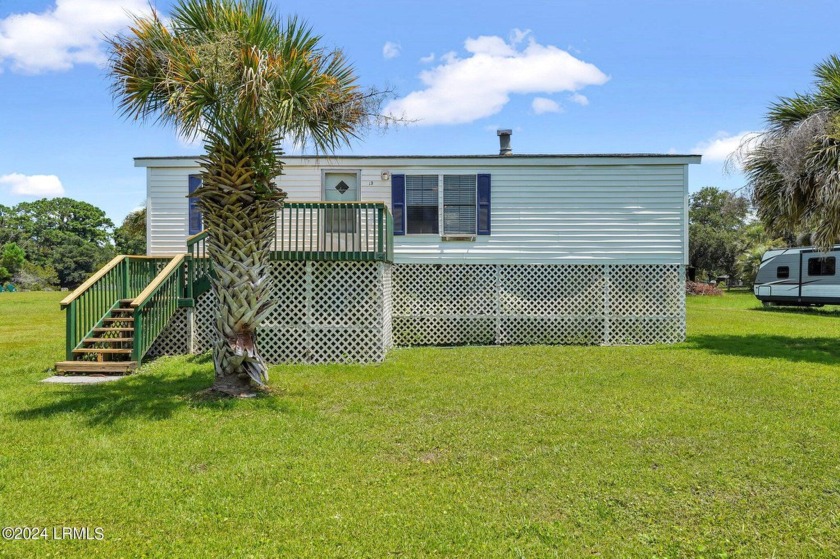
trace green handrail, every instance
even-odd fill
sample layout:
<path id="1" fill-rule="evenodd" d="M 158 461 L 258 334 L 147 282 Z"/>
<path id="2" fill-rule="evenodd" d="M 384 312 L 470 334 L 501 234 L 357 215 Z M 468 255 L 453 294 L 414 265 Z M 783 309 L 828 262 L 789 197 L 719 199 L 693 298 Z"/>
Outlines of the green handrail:
<path id="1" fill-rule="evenodd" d="M 286 202 L 275 218 L 276 227 L 271 258 L 275 260 L 316 261 L 380 261 L 393 262 L 393 216 L 384 202 Z M 200 294 L 193 291 L 195 286 L 200 285 L 205 289 L 210 285 L 199 283 L 208 279 L 213 270 L 206 251 L 207 230 L 187 238 L 187 253 L 190 257 L 187 266 L 187 298 L 193 298 Z"/>
<path id="2" fill-rule="evenodd" d="M 186 288 L 185 297 L 189 299 L 194 299 L 200 295 L 209 288 L 209 280 L 212 272 L 211 263 L 207 253 L 207 249 L 206 244 L 208 236 L 208 232 L 206 230 L 187 238 L 187 267 Z"/>
<path id="3" fill-rule="evenodd" d="M 78 348 L 84 338 L 91 334 L 94 328 L 100 327 L 112 309 L 118 306 L 120 300 L 135 297 L 152 280 L 168 258 L 121 255 L 115 258 L 61 301 L 60 305 L 66 312 L 66 355 L 68 360 L 73 360 L 73 350 Z"/>
<path id="4" fill-rule="evenodd" d="M 272 255 L 274 260 L 345 261 L 393 261 L 393 217 L 384 202 L 321 202 L 286 202 L 276 217 L 276 230 Z"/>
<path id="5" fill-rule="evenodd" d="M 132 352 L 132 360 L 139 363 L 151 347 L 155 340 L 165 328 L 178 307 L 180 299 L 184 298 L 186 285 L 185 280 L 185 265 L 188 259 L 186 254 L 175 256 L 130 304 L 134 311 L 134 338 Z"/>

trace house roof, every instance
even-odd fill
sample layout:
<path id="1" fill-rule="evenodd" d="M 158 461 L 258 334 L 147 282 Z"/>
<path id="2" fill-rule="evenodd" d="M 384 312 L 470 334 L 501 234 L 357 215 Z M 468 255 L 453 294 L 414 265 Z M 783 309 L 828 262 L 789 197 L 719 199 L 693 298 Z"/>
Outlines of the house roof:
<path id="1" fill-rule="evenodd" d="M 618 153 L 612 154 L 603 153 L 599 154 L 513 154 L 504 156 L 496 154 L 458 155 L 318 155 L 314 154 L 304 155 L 284 155 L 283 158 L 296 159 L 310 159 L 329 158 L 352 159 L 470 159 L 474 158 L 491 159 L 553 158 L 648 158 L 652 157 L 661 158 L 669 158 L 702 157 L 696 154 L 668 154 L 646 153 Z M 159 156 L 137 157 L 134 160 L 194 160 L 202 156 L 198 155 L 188 156 Z"/>
<path id="2" fill-rule="evenodd" d="M 496 165 L 505 163 L 522 164 L 535 160 L 553 160 L 565 164 L 576 164 L 588 162 L 592 164 L 630 163 L 634 160 L 641 164 L 699 164 L 702 156 L 694 154 L 618 153 L 620 154 L 516 154 L 503 156 L 496 154 L 466 155 L 282 155 L 283 162 L 303 162 L 315 164 L 320 161 L 328 162 L 343 162 L 358 161 L 392 163 L 400 161 L 408 162 L 421 160 L 427 163 L 434 161 L 444 162 L 451 161 L 481 160 L 482 162 Z M 195 165 L 200 156 L 176 156 L 138 157 L 134 159 L 136 167 L 169 167 L 182 166 L 186 163 Z"/>

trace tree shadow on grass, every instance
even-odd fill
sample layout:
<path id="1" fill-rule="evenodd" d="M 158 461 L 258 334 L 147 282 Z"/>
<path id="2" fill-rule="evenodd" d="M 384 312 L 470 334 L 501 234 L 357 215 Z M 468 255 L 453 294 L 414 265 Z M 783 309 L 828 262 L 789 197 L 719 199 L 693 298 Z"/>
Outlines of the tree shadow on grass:
<path id="1" fill-rule="evenodd" d="M 85 417 L 89 425 L 113 425 L 123 419 L 166 420 L 181 408 L 229 409 L 241 404 L 238 400 L 201 395 L 203 390 L 212 385 L 212 367 L 207 367 L 209 358 L 205 356 L 196 356 L 185 359 L 179 371 L 169 363 L 160 369 L 153 368 L 114 382 L 92 385 L 65 385 L 58 389 L 42 393 L 34 406 L 10 414 L 15 420 L 38 420 L 68 414 L 79 414 Z M 276 400 L 268 394 L 256 400 Z M 270 407 L 283 406 L 278 401 Z"/>
<path id="2" fill-rule="evenodd" d="M 691 335 L 683 347 L 708 351 L 716 354 L 743 357 L 774 359 L 782 359 L 794 362 L 806 362 L 829 365 L 840 365 L 840 339 L 828 337 L 792 337 L 780 335 L 768 335 L 757 334 L 748 336 L 728 335 Z"/>
<path id="3" fill-rule="evenodd" d="M 750 310 L 765 313 L 771 313 L 790 314 L 830 318 L 840 318 L 840 310 L 837 306 L 825 307 L 808 307 L 786 306 L 777 306 L 773 307 L 759 307 L 748 309 Z"/>

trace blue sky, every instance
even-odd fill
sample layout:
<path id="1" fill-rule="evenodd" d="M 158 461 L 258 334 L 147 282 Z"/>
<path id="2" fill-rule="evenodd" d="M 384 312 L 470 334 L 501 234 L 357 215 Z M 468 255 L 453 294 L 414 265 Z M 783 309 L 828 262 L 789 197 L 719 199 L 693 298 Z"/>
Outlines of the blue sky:
<path id="1" fill-rule="evenodd" d="M 295 14 L 307 20 L 328 47 L 341 47 L 354 64 L 361 84 L 393 88 L 397 97 L 387 109 L 416 120 L 416 124 L 372 132 L 343 152 L 359 154 L 482 154 L 498 152 L 497 128 L 511 128 L 514 153 L 587 153 L 640 152 L 704 154 L 704 164 L 690 167 L 690 189 L 713 185 L 735 190 L 744 184 L 739 174 L 722 174 L 722 160 L 744 134 L 761 129 L 766 108 L 775 98 L 810 88 L 813 65 L 838 49 L 837 34 L 840 6 L 837 1 L 635 1 L 505 1 L 457 2 L 392 0 L 388 2 L 327 2 L 291 0 L 275 4 L 285 14 Z M 126 22 L 125 10 L 143 10 L 149 3 L 143 0 L 0 0 L 0 204 L 9 205 L 47 195 L 64 195 L 99 205 L 116 222 L 145 201 L 145 172 L 132 166 L 134 156 L 198 154 L 198 148 L 179 140 L 174 130 L 124 120 L 118 115 L 110 95 L 101 36 L 120 30 Z M 173 3 L 159 0 L 150 2 L 165 14 Z"/>

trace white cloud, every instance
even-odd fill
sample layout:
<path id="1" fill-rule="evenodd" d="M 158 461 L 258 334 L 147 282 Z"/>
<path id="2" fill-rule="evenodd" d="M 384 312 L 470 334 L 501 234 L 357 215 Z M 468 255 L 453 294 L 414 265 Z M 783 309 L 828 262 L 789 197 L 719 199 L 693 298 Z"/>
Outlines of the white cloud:
<path id="1" fill-rule="evenodd" d="M 422 64 L 428 64 L 434 61 L 436 57 L 434 53 L 431 53 L 428 55 L 420 58 L 419 61 Z"/>
<path id="2" fill-rule="evenodd" d="M 485 55 L 496 58 L 504 58 L 516 56 L 517 52 L 515 48 L 516 43 L 507 44 L 501 37 L 495 36 L 480 36 L 477 38 L 468 38 L 464 44 L 465 50 L 472 53 Z"/>
<path id="3" fill-rule="evenodd" d="M 399 43 L 388 41 L 383 45 L 382 52 L 384 59 L 391 59 L 395 58 L 399 56 L 401 52 L 401 47 Z"/>
<path id="4" fill-rule="evenodd" d="M 713 138 L 699 143 L 692 148 L 692 153 L 698 153 L 702 155 L 704 162 L 723 162 L 732 154 L 741 148 L 745 141 L 749 143 L 757 137 L 756 132 L 745 131 L 734 135 L 731 135 L 726 132 L 718 132 Z"/>
<path id="5" fill-rule="evenodd" d="M 582 106 L 587 106 L 589 103 L 589 99 L 585 96 L 579 93 L 574 93 L 568 97 L 570 100 L 575 103 Z"/>
<path id="6" fill-rule="evenodd" d="M 440 56 L 440 61 L 444 64 L 451 64 L 458 60 L 456 51 L 449 51 Z"/>
<path id="7" fill-rule="evenodd" d="M 509 42 L 497 36 L 485 36 L 467 39 L 463 45 L 469 56 L 461 58 L 454 51 L 443 55 L 438 66 L 422 72 L 419 76 L 425 87 L 389 103 L 384 110 L 385 114 L 414 120 L 423 125 L 467 123 L 499 113 L 514 94 L 575 92 L 589 85 L 601 85 L 610 78 L 592 64 L 581 61 L 558 47 L 539 44 L 525 32 L 515 29 Z M 527 44 L 522 48 L 517 47 L 519 42 L 525 41 L 527 36 Z"/>
<path id="8" fill-rule="evenodd" d="M 509 35 L 509 40 L 510 38 L 511 43 L 515 45 L 520 43 L 527 37 L 531 34 L 531 30 L 523 30 L 516 28 L 514 28 Z"/>
<path id="9" fill-rule="evenodd" d="M 532 108 L 536 114 L 553 113 L 557 113 L 562 111 L 561 106 L 555 101 L 549 98 L 537 97 L 532 100 Z"/>
<path id="10" fill-rule="evenodd" d="M 102 48 L 104 35 L 114 34 L 130 21 L 129 13 L 148 13 L 148 3 L 144 0 L 56 0 L 55 5 L 38 14 L 33 12 L 11 14 L 0 21 L 0 69 L 8 63 L 14 71 L 33 74 L 49 71 L 67 70 L 78 64 L 102 64 L 107 60 Z"/>
<path id="11" fill-rule="evenodd" d="M 55 175 L 25 175 L 18 173 L 6 174 L 0 177 L 0 185 L 5 186 L 13 195 L 33 197 L 56 197 L 64 195 L 64 189 L 59 178 Z"/>

